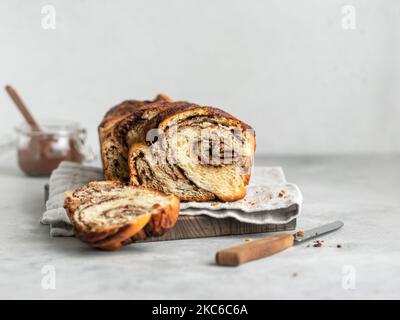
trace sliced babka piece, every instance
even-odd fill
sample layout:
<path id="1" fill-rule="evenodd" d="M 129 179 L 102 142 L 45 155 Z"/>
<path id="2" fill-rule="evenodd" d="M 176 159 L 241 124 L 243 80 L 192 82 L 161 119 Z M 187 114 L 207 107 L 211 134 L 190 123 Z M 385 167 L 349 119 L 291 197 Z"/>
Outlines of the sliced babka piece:
<path id="1" fill-rule="evenodd" d="M 82 241 L 96 248 L 108 250 L 119 249 L 122 245 L 130 243 L 136 239 L 148 236 L 161 235 L 174 226 L 177 220 L 179 212 L 179 200 L 176 196 L 164 194 L 158 191 L 143 187 L 128 186 L 116 181 L 103 181 L 99 182 L 92 182 L 75 190 L 65 198 L 64 205 L 77 237 Z"/>

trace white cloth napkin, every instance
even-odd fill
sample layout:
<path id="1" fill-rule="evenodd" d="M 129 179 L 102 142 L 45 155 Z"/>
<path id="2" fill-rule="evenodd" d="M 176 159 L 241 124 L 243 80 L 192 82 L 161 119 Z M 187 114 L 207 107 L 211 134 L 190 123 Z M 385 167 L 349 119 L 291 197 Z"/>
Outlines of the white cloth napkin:
<path id="1" fill-rule="evenodd" d="M 181 215 L 206 215 L 215 218 L 222 218 L 231 217 L 243 222 L 257 224 L 284 224 L 296 218 L 300 213 L 303 200 L 302 195 L 298 187 L 294 184 L 287 182 L 281 167 L 255 167 L 252 175 L 251 182 L 247 187 L 247 194 L 244 199 L 233 202 L 193 202 L 181 203 Z M 50 236 L 73 236 L 73 230 L 63 206 L 65 193 L 89 182 L 103 179 L 102 170 L 97 167 L 92 167 L 70 162 L 62 162 L 58 168 L 51 174 L 49 185 L 49 198 L 46 204 L 46 210 L 43 214 L 41 220 L 42 224 L 50 225 Z"/>

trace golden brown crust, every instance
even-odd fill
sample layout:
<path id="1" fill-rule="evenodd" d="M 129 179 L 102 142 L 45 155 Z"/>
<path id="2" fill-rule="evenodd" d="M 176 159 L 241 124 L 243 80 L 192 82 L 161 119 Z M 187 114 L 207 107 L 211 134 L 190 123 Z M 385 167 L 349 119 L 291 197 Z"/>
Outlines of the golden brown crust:
<path id="1" fill-rule="evenodd" d="M 173 195 L 167 196 L 158 191 L 142 187 L 132 187 L 126 186 L 117 181 L 108 181 L 106 182 L 91 182 L 84 186 L 78 188 L 72 193 L 66 196 L 64 203 L 65 208 L 72 225 L 77 238 L 91 246 L 99 249 L 108 250 L 113 250 L 118 249 L 123 245 L 133 242 L 136 234 L 140 233 L 144 237 L 152 235 L 162 235 L 174 226 L 178 218 L 179 212 L 179 199 Z M 110 190 L 115 187 L 122 188 L 137 188 L 148 192 L 148 197 L 156 196 L 160 196 L 164 197 L 168 200 L 166 205 L 162 206 L 156 202 L 148 213 L 141 214 L 134 219 L 121 225 L 114 226 L 105 224 L 100 227 L 90 227 L 79 221 L 79 215 L 76 214 L 81 205 L 85 205 L 84 199 L 78 196 L 80 193 L 92 188 L 104 188 L 105 183 Z M 88 200 L 92 202 L 94 198 L 89 195 Z"/>
<path id="2" fill-rule="evenodd" d="M 108 250 L 113 250 L 120 249 L 124 243 L 124 246 L 126 240 L 131 238 L 140 231 L 144 228 L 151 218 L 151 213 L 142 215 L 137 218 L 134 223 L 127 224 L 122 227 L 115 233 L 103 239 L 89 244 L 92 246 L 99 249 Z"/>
<path id="3" fill-rule="evenodd" d="M 163 102 L 172 101 L 172 99 L 165 95 L 159 93 L 154 100 L 150 101 L 126 100 L 110 109 L 105 115 L 98 129 L 101 150 L 101 157 L 103 166 L 104 176 L 106 180 L 118 180 L 126 182 L 129 180 L 129 176 L 124 176 L 116 173 L 113 169 L 115 165 L 120 166 L 122 171 L 126 170 L 126 174 L 128 174 L 129 170 L 127 166 L 127 155 L 128 147 L 126 144 L 124 134 L 128 130 L 140 120 L 144 112 L 153 108 L 152 104 L 162 104 Z M 113 159 L 110 159 L 109 154 L 113 150 L 121 156 L 121 160 L 113 163 Z M 125 164 L 126 168 L 122 168 Z"/>
<path id="4" fill-rule="evenodd" d="M 159 211 L 151 216 L 149 223 L 139 232 L 129 239 L 122 244 L 127 244 L 133 242 L 137 240 L 143 240 L 148 237 L 157 236 L 161 236 L 174 227 L 179 216 L 180 203 L 179 198 L 174 196 L 173 200 L 167 206 L 163 208 L 159 208 Z"/>
<path id="5" fill-rule="evenodd" d="M 178 197 L 174 196 L 172 200 L 167 207 L 163 208 L 159 213 L 153 215 L 149 223 L 146 227 L 146 231 L 149 236 L 160 236 L 164 234 L 168 230 L 172 228 L 175 224 L 179 216 L 180 206 L 180 201 Z"/>

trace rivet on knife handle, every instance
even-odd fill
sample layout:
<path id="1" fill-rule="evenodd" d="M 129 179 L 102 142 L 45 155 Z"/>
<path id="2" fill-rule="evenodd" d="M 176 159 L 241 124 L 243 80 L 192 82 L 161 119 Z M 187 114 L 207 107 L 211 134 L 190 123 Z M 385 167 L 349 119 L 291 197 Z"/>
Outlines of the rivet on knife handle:
<path id="1" fill-rule="evenodd" d="M 270 256 L 276 253 L 286 249 L 292 246 L 294 241 L 293 235 L 287 234 L 282 234 L 278 235 L 275 235 L 267 238 L 251 241 L 247 243 L 217 252 L 216 256 L 216 260 L 217 264 L 221 265 L 232 266 L 237 266 L 243 263 L 253 260 L 261 258 Z"/>

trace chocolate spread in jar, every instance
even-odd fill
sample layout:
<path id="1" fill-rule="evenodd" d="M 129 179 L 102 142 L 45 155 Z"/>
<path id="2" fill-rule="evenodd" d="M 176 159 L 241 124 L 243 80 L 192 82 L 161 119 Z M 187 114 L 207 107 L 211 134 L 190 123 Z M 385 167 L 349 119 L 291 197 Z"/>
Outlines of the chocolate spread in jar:
<path id="1" fill-rule="evenodd" d="M 42 135 L 36 135 L 38 136 L 32 135 L 24 146 L 19 146 L 18 151 L 18 163 L 20 167 L 27 175 L 34 176 L 49 176 L 54 169 L 63 161 L 71 161 L 81 163 L 83 160 L 83 156 L 77 147 L 74 139 L 69 137 L 62 137 L 50 134 Z"/>

